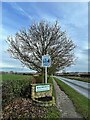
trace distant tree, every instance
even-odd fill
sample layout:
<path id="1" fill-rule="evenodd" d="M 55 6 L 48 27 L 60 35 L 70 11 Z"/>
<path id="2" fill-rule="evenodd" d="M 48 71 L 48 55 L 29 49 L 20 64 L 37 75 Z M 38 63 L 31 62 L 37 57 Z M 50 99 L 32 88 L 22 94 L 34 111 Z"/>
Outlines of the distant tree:
<path id="1" fill-rule="evenodd" d="M 29 28 L 28 30 L 23 29 L 16 33 L 14 37 L 10 36 L 7 39 L 7 40 L 9 44 L 9 48 L 8 50 L 15 59 L 19 59 L 24 65 L 31 69 L 33 69 L 39 72 L 43 72 L 43 69 L 41 65 L 42 61 L 42 55 L 44 55 L 48 54 L 51 56 L 52 64 L 50 68 L 48 68 L 48 73 L 51 74 L 55 73 L 57 71 L 62 70 L 67 67 L 73 64 L 75 59 L 74 53 L 73 51 L 75 47 L 74 43 L 73 42 L 70 38 L 67 37 L 66 32 L 64 32 L 62 31 L 60 26 L 58 22 L 57 21 L 52 25 L 49 23 L 44 21 L 40 21 L 42 22 L 32 24 Z"/>

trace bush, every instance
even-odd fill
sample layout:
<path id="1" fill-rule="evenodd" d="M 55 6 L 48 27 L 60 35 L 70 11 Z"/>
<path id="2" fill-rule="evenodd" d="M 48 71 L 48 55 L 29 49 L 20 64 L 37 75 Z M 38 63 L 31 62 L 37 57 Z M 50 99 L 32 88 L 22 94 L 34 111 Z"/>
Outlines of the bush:
<path id="1" fill-rule="evenodd" d="M 40 74 L 41 75 L 34 75 L 32 80 L 32 84 L 43 83 L 45 83 L 45 76 Z M 50 76 L 48 76 L 47 79 L 48 81 L 50 78 Z"/>
<path id="2" fill-rule="evenodd" d="M 38 83 L 42 83 L 44 78 L 42 76 L 36 75 L 38 76 L 32 76 L 35 78 L 33 79 L 36 84 Z"/>
<path id="3" fill-rule="evenodd" d="M 26 89 L 27 88 L 30 86 L 31 80 L 27 80 L 29 79 L 25 80 L 19 79 L 21 80 L 6 80 L 2 82 L 2 109 L 4 107 L 9 103 L 16 97 L 20 97 L 21 95 L 23 96 L 26 94 L 24 92 Z"/>

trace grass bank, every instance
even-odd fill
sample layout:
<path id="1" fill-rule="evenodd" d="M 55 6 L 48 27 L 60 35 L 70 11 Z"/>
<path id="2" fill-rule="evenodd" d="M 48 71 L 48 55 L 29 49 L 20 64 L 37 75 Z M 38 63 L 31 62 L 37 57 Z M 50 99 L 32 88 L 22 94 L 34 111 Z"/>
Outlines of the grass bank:
<path id="1" fill-rule="evenodd" d="M 52 107 L 47 107 L 46 110 L 48 111 L 46 115 L 45 120 L 59 120 L 61 116 L 59 111 L 56 106 L 50 106 Z"/>
<path id="2" fill-rule="evenodd" d="M 52 94 L 54 97 L 56 102 L 56 96 L 54 86 L 53 82 L 53 78 L 51 76 L 48 80 L 48 83 L 51 83 L 53 88 Z"/>
<path id="3" fill-rule="evenodd" d="M 88 104 L 90 104 L 90 100 L 89 100 L 85 97 L 77 92 L 73 89 L 61 81 L 56 78 L 54 78 L 58 84 L 60 88 L 61 89 L 67 94 L 72 101 L 76 109 L 76 111 L 80 113 L 84 118 L 88 120 L 88 116 L 89 112 L 88 114 L 89 111 Z"/>
<path id="4" fill-rule="evenodd" d="M 55 118 L 56 119 L 60 119 L 61 115 L 60 111 L 58 109 L 56 106 L 51 106 L 53 107 L 49 107 L 48 110 L 47 118 L 49 118 L 46 120 L 50 119 L 51 120 Z M 54 95 L 55 101 L 56 103 L 56 96 L 53 82 L 53 78 L 51 77 L 49 77 L 48 82 L 49 83 L 53 84 L 52 85 L 53 90 L 52 93 L 53 97 Z"/>

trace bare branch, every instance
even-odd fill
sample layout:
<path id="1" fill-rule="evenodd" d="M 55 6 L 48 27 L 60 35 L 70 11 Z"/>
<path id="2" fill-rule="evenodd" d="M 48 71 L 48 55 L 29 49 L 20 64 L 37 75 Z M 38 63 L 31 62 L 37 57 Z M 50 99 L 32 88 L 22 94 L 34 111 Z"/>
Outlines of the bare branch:
<path id="1" fill-rule="evenodd" d="M 42 72 L 43 70 L 42 66 L 41 68 L 41 63 L 42 55 L 44 55 L 48 53 L 51 57 L 52 62 L 52 66 L 48 69 L 48 71 L 50 74 L 55 72 L 58 70 L 64 69 L 64 68 L 69 66 L 73 64 L 75 59 L 75 57 L 73 51 L 75 47 L 75 46 L 72 40 L 67 37 L 66 32 L 61 31 L 61 28 L 58 22 L 56 20 L 55 24 L 51 25 L 48 23 L 44 21 L 39 22 L 41 23 L 36 23 L 32 24 L 28 30 L 26 31 L 25 29 L 20 31 L 16 33 L 15 37 L 9 36 L 7 39 L 7 40 L 9 44 L 9 48 L 8 50 L 15 59 L 19 59 L 24 65 L 31 69 L 37 70 L 38 72 Z"/>

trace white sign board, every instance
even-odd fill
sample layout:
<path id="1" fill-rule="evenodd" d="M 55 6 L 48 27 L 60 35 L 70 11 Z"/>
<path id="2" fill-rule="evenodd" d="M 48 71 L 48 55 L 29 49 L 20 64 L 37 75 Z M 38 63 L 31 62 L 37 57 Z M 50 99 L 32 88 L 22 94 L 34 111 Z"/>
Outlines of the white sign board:
<path id="1" fill-rule="evenodd" d="M 41 92 L 50 90 L 50 85 L 37 85 L 36 88 L 36 92 Z"/>
<path id="2" fill-rule="evenodd" d="M 51 65 L 51 59 L 49 55 L 43 55 L 42 58 L 42 67 L 50 67 Z"/>

